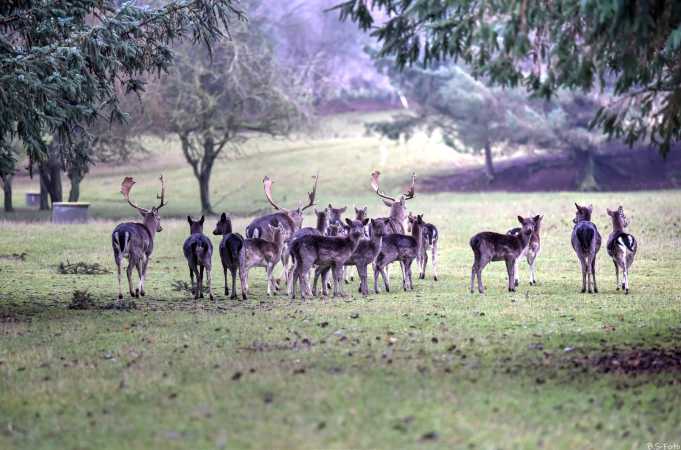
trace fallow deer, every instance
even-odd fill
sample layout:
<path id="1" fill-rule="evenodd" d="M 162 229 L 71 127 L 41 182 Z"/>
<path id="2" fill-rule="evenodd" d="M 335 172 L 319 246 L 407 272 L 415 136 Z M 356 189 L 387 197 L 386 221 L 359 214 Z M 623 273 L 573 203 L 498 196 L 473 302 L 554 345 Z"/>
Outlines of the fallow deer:
<path id="1" fill-rule="evenodd" d="M 535 228 L 532 234 L 525 254 L 530 270 L 530 285 L 536 285 L 536 264 L 535 266 L 536 259 L 540 253 L 541 249 L 541 244 L 540 235 L 541 225 L 543 218 L 542 214 L 534 217 L 535 224 Z M 517 236 L 522 232 L 520 226 L 509 230 L 506 234 Z M 519 285 L 519 273 L 517 265 L 514 272 L 515 274 L 515 278 L 514 283 L 516 287 Z M 519 261 L 520 258 L 516 260 Z"/>
<path id="2" fill-rule="evenodd" d="M 625 231 L 630 222 L 624 213 L 622 205 L 616 210 L 607 209 L 608 214 L 612 220 L 613 230 L 610 234 L 607 243 L 607 250 L 613 261 L 616 271 L 616 289 L 620 290 L 619 272 L 621 268 L 624 279 L 620 287 L 625 291 L 625 295 L 629 293 L 629 270 L 634 260 L 637 250 L 637 242 L 634 236 Z"/>
<path id="3" fill-rule="evenodd" d="M 245 239 L 243 245 L 239 260 L 239 271 L 242 293 L 242 298 L 246 301 L 249 291 L 248 279 L 249 271 L 252 267 L 265 267 L 267 276 L 267 292 L 268 296 L 272 295 L 275 288 L 275 283 L 272 274 L 273 269 L 276 264 L 281 258 L 281 254 L 283 247 L 285 232 L 285 227 L 280 224 L 275 227 L 269 225 L 268 235 L 273 236 L 273 242 L 260 238 Z"/>
<path id="4" fill-rule="evenodd" d="M 386 228 L 386 233 L 396 233 L 405 234 L 405 223 L 407 216 L 406 201 L 414 198 L 415 194 L 415 174 L 412 174 L 412 178 L 410 187 L 407 192 L 402 194 L 398 199 L 388 196 L 380 190 L 379 180 L 380 172 L 376 170 L 371 174 L 372 180 L 371 185 L 377 196 L 383 200 L 384 204 L 390 208 L 390 212 L 389 217 L 385 218 Z"/>
<path id="5" fill-rule="evenodd" d="M 334 208 L 330 202 L 327 209 L 328 213 L 329 224 L 337 224 L 343 226 L 343 220 L 342 216 L 348 208 L 346 206 L 339 208 Z"/>
<path id="6" fill-rule="evenodd" d="M 288 240 L 294 233 L 302 227 L 304 211 L 315 204 L 316 193 L 319 176 L 317 175 L 313 177 L 315 179 L 312 192 L 308 192 L 308 204 L 304 206 L 293 209 L 284 208 L 276 204 L 272 197 L 272 187 L 273 181 L 267 176 L 264 177 L 263 182 L 264 191 L 268 202 L 277 212 L 254 219 L 246 228 L 245 233 L 247 239 L 258 238 L 268 240 L 272 242 L 274 238 L 270 233 L 271 228 L 268 226 L 277 227 L 281 227 L 284 241 Z M 287 276 L 287 268 L 285 265 L 279 278 L 280 279 Z"/>
<path id="7" fill-rule="evenodd" d="M 347 233 L 343 236 L 335 237 L 310 235 L 301 237 L 292 242 L 290 250 L 294 265 L 293 274 L 289 279 L 289 295 L 295 299 L 296 283 L 300 285 L 302 299 L 311 292 L 307 275 L 314 265 L 331 268 L 334 280 L 334 296 L 343 295 L 341 283 L 343 265 L 356 249 L 363 235 L 363 228 L 368 222 L 368 218 L 363 222 L 345 219 L 348 227 Z"/>
<path id="8" fill-rule="evenodd" d="M 195 299 L 204 298 L 203 289 L 203 277 L 205 269 L 210 301 L 214 298 L 212 292 L 211 283 L 212 257 L 213 249 L 212 244 L 209 238 L 203 234 L 203 226 L 205 219 L 203 215 L 199 221 L 194 221 L 191 216 L 187 216 L 188 221 L 190 228 L 190 235 L 185 241 L 183 245 L 183 252 L 188 264 L 193 295 Z"/>
<path id="9" fill-rule="evenodd" d="M 160 200 L 160 204 L 149 209 L 143 208 L 138 206 L 130 200 L 130 192 L 135 182 L 132 177 L 125 177 L 121 185 L 121 193 L 130 206 L 139 212 L 143 219 L 142 223 L 134 222 L 127 222 L 117 225 L 112 233 L 112 244 L 115 262 L 117 267 L 118 291 L 118 299 L 123 299 L 121 284 L 121 265 L 124 258 L 128 258 L 127 277 L 131 297 L 145 296 L 144 284 L 150 256 L 153 251 L 155 234 L 162 231 L 160 220 L 159 210 L 166 205 L 165 198 L 165 186 L 162 174 L 160 178 L 161 186 L 161 194 L 156 198 Z M 133 292 L 132 277 L 133 268 L 137 269 L 139 279 L 139 286 Z"/>
<path id="10" fill-rule="evenodd" d="M 314 212 L 317 220 L 316 223 L 316 227 L 303 227 L 298 230 L 288 239 L 284 243 L 284 248 L 282 251 L 282 263 L 284 267 L 289 273 L 286 278 L 287 280 L 291 269 L 289 266 L 290 250 L 289 252 L 290 244 L 296 239 L 308 235 L 326 235 L 329 224 L 329 210 L 325 209 L 318 211 L 315 207 Z"/>
<path id="11" fill-rule="evenodd" d="M 439 238 L 439 233 L 436 226 L 431 223 L 424 223 L 422 238 L 423 240 L 420 253 L 417 259 L 417 263 L 421 269 L 421 273 L 419 275 L 419 279 L 425 279 L 425 273 L 428 261 L 428 250 L 431 250 L 432 262 L 434 281 L 438 281 L 437 268 L 437 246 Z M 416 221 L 417 217 L 409 213 L 408 218 L 408 232 L 411 232 L 413 224 Z M 420 215 L 422 219 L 424 215 Z"/>
<path id="12" fill-rule="evenodd" d="M 225 284 L 225 296 L 229 295 L 229 291 L 227 277 L 227 272 L 229 269 L 232 279 L 232 290 L 231 299 L 237 299 L 236 282 L 237 271 L 239 267 L 239 258 L 244 240 L 240 234 L 232 232 L 232 227 L 231 218 L 223 212 L 213 232 L 214 235 L 223 235 L 219 248 L 223 269 Z"/>
<path id="13" fill-rule="evenodd" d="M 576 216 L 573 220 L 574 226 L 571 239 L 572 246 L 576 253 L 580 263 L 582 274 L 582 293 L 587 292 L 592 293 L 592 288 L 594 293 L 598 292 L 595 273 L 596 273 L 596 262 L 597 254 L 601 246 L 601 236 L 595 224 L 591 222 L 591 217 L 593 209 L 592 204 L 587 207 L 581 206 L 575 203 L 576 208 Z"/>
<path id="14" fill-rule="evenodd" d="M 403 288 L 406 292 L 409 289 L 413 290 L 413 283 L 411 267 L 413 260 L 417 258 L 423 241 L 423 231 L 424 223 L 419 215 L 412 225 L 411 230 L 411 236 L 398 233 L 392 233 L 384 236 L 380 252 L 377 256 L 373 266 L 374 278 L 374 290 L 378 294 L 378 280 L 379 274 L 383 277 L 384 285 L 387 293 L 390 289 L 389 278 L 385 268 L 391 263 L 399 260 L 402 271 Z"/>
<path id="15" fill-rule="evenodd" d="M 521 231 L 517 236 L 492 232 L 482 232 L 475 235 L 471 238 L 469 242 L 474 254 L 474 260 L 471 271 L 470 292 L 474 292 L 475 279 L 477 276 L 479 293 L 484 294 L 484 287 L 481 274 L 486 265 L 492 261 L 505 261 L 508 275 L 508 288 L 509 292 L 514 292 L 516 288 L 515 283 L 515 273 L 516 261 L 523 253 L 526 249 L 528 245 L 535 226 L 534 218 L 524 218 L 518 215 L 517 219 L 521 225 Z"/>
<path id="16" fill-rule="evenodd" d="M 356 266 L 360 279 L 360 283 L 359 292 L 368 296 L 367 267 L 375 262 L 377 255 L 381 252 L 383 238 L 385 230 L 385 225 L 383 219 L 371 219 L 369 224 L 370 234 L 370 239 L 361 239 L 357 248 L 350 257 L 344 264 L 346 267 L 351 266 Z M 322 274 L 322 279 L 330 268 L 327 267 L 323 268 L 318 268 L 315 273 L 313 292 L 316 296 L 316 289 L 318 277 Z M 327 295 L 326 284 L 323 282 L 323 295 Z"/>

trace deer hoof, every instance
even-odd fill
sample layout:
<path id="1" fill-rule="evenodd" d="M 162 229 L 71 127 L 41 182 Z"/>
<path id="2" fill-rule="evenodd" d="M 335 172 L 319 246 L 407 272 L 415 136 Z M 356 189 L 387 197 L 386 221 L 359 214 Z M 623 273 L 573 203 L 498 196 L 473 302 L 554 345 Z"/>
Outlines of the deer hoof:
<path id="1" fill-rule="evenodd" d="M 586 289 L 584 288 L 582 288 L 581 293 L 585 293 L 586 291 Z"/>
<path id="2" fill-rule="evenodd" d="M 145 295 L 145 291 L 142 290 L 141 292 L 140 290 L 140 294 L 143 298 Z"/>
<path id="3" fill-rule="evenodd" d="M 596 288 L 594 288 L 593 293 L 598 293 L 598 289 Z"/>
<path id="4" fill-rule="evenodd" d="M 214 296 L 211 294 L 209 294 L 209 298 L 212 302 L 214 300 Z"/>
<path id="5" fill-rule="evenodd" d="M 434 276 L 434 281 L 438 281 L 438 277 L 436 276 Z"/>
<path id="6" fill-rule="evenodd" d="M 122 294 L 118 294 L 118 299 L 121 300 L 123 299 L 123 295 Z"/>
<path id="7" fill-rule="evenodd" d="M 629 289 L 627 288 L 625 288 L 625 295 L 628 295 L 629 293 Z"/>

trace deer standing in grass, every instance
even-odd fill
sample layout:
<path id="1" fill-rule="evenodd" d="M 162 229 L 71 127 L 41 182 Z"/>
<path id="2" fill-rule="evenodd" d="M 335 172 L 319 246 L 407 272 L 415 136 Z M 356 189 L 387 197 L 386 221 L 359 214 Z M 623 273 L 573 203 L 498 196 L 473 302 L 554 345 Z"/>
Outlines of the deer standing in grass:
<path id="1" fill-rule="evenodd" d="M 607 245 L 607 250 L 613 261 L 616 271 L 616 289 L 620 290 L 619 272 L 621 269 L 623 277 L 623 281 L 620 287 L 625 291 L 625 295 L 629 293 L 629 270 L 634 260 L 637 250 L 637 242 L 634 236 L 625 231 L 629 224 L 629 219 L 625 216 L 622 205 L 616 210 L 607 209 L 608 214 L 612 220 L 613 230 L 608 238 Z"/>
<path id="2" fill-rule="evenodd" d="M 345 267 L 356 266 L 360 279 L 359 292 L 366 296 L 368 294 L 367 267 L 375 262 L 376 258 L 380 252 L 385 231 L 385 225 L 383 219 L 371 219 L 368 226 L 370 230 L 370 239 L 361 239 L 356 249 L 348 259 L 344 263 Z M 316 295 L 316 288 L 318 279 L 320 275 L 324 278 L 330 267 L 318 267 L 315 272 L 313 291 L 313 295 Z M 323 295 L 327 295 L 327 287 L 325 283 L 322 283 L 323 289 Z M 362 223 L 368 219 L 364 218 Z"/>
<path id="3" fill-rule="evenodd" d="M 541 250 L 540 230 L 543 217 L 541 214 L 534 217 L 535 225 L 535 229 L 531 236 L 529 244 L 524 254 L 526 257 L 530 270 L 530 285 L 536 285 L 536 260 Z M 517 236 L 521 233 L 521 228 L 517 227 L 508 231 L 507 234 Z M 514 281 L 516 288 L 519 284 L 519 273 L 517 265 L 514 271 L 515 275 L 515 279 Z M 516 262 L 520 260 L 517 258 Z"/>
<path id="4" fill-rule="evenodd" d="M 389 277 L 386 271 L 387 266 L 394 261 L 399 261 L 402 272 L 403 288 L 406 292 L 409 289 L 413 290 L 413 284 L 411 267 L 413 260 L 417 258 L 423 241 L 423 231 L 424 223 L 419 215 L 412 225 L 411 230 L 411 237 L 400 233 L 393 233 L 385 235 L 383 239 L 381 249 L 377 256 L 373 266 L 374 278 L 374 291 L 379 294 L 378 283 L 379 274 L 382 276 L 387 293 L 390 289 Z"/>
<path id="5" fill-rule="evenodd" d="M 249 291 L 248 279 L 249 271 L 252 267 L 265 267 L 267 276 L 267 295 L 272 296 L 276 288 L 272 273 L 275 266 L 280 259 L 284 243 L 285 227 L 281 224 L 275 227 L 268 225 L 269 229 L 268 234 L 273 237 L 273 242 L 259 238 L 245 239 L 240 253 L 239 262 L 239 271 L 242 293 L 242 298 L 246 301 Z"/>
<path id="6" fill-rule="evenodd" d="M 314 176 L 315 179 L 312 192 L 307 193 L 309 201 L 307 205 L 293 209 L 287 209 L 280 206 L 275 203 L 272 196 L 272 187 L 273 181 L 266 175 L 263 180 L 263 185 L 266 198 L 269 203 L 277 212 L 254 219 L 246 228 L 245 233 L 247 239 L 256 238 L 264 239 L 273 242 L 275 237 L 271 234 L 271 227 L 280 227 L 282 231 L 282 236 L 285 241 L 291 238 L 295 232 L 302 227 L 303 219 L 303 214 L 306 209 L 314 205 L 319 175 Z M 288 268 L 284 266 L 279 279 L 287 277 Z"/>
<path id="7" fill-rule="evenodd" d="M 212 244 L 209 238 L 203 234 L 203 225 L 206 217 L 202 216 L 198 221 L 194 221 L 189 215 L 187 217 L 190 228 L 190 235 L 185 241 L 183 245 L 183 252 L 188 264 L 193 295 L 195 300 L 199 298 L 204 298 L 203 289 L 203 277 L 205 271 L 210 301 L 214 299 L 212 292 L 211 283 L 212 257 L 213 249 Z"/>
<path id="8" fill-rule="evenodd" d="M 299 284 L 302 298 L 311 293 L 308 272 L 315 265 L 322 267 L 330 267 L 332 271 L 334 284 L 333 291 L 335 296 L 344 296 L 341 285 L 344 264 L 357 248 L 364 233 L 364 226 L 369 222 L 366 218 L 364 222 L 345 219 L 348 227 L 346 234 L 338 237 L 310 235 L 304 236 L 292 242 L 290 250 L 294 265 L 293 274 L 289 279 L 289 295 L 295 299 L 296 284 Z"/>
<path id="9" fill-rule="evenodd" d="M 384 204 L 390 208 L 390 212 L 389 217 L 384 218 L 386 225 L 386 233 L 396 233 L 405 234 L 405 223 L 407 216 L 406 201 L 413 199 L 415 195 L 415 174 L 412 174 L 412 179 L 410 187 L 407 192 L 402 194 L 398 199 L 389 196 L 380 190 L 379 180 L 380 172 L 376 170 L 371 175 L 372 179 L 371 184 L 372 188 L 379 198 L 383 200 Z"/>
<path id="10" fill-rule="evenodd" d="M 121 284 L 121 267 L 124 257 L 128 259 L 127 275 L 129 290 L 131 297 L 145 296 L 144 285 L 149 259 L 153 251 L 155 234 L 162 231 L 160 220 L 159 210 L 166 205 L 164 194 L 165 188 L 163 176 L 160 176 L 161 194 L 156 197 L 160 200 L 160 204 L 149 209 L 143 208 L 138 206 L 130 200 L 130 192 L 135 182 L 132 177 L 125 177 L 121 185 L 121 193 L 130 206 L 139 212 L 143 219 L 142 223 L 134 222 L 127 222 L 117 225 L 112 233 L 112 244 L 115 262 L 117 267 L 118 293 L 118 300 L 123 299 Z M 139 278 L 139 286 L 133 291 L 132 272 L 136 267 Z"/>
<path id="11" fill-rule="evenodd" d="M 482 232 L 473 236 L 469 242 L 474 254 L 474 260 L 471 271 L 470 292 L 473 294 L 476 276 L 478 283 L 478 290 L 481 295 L 485 292 L 481 274 L 486 265 L 493 261 L 505 261 L 508 275 L 508 292 L 514 292 L 516 288 L 515 281 L 515 269 L 517 265 L 517 260 L 526 250 L 535 226 L 534 219 L 517 216 L 518 221 L 522 225 L 519 235 L 511 235 L 492 232 Z"/>
<path id="12" fill-rule="evenodd" d="M 592 205 L 585 207 L 575 203 L 576 209 L 576 216 L 573 220 L 574 226 L 571 239 L 572 246 L 575 251 L 580 262 L 582 277 L 582 288 L 581 292 L 597 293 L 598 291 L 596 280 L 596 258 L 601 246 L 601 236 L 595 224 L 591 222 L 591 217 L 593 209 Z"/>
<path id="13" fill-rule="evenodd" d="M 227 214 L 223 212 L 213 232 L 214 235 L 223 235 L 219 248 L 225 283 L 225 296 L 229 295 L 227 272 L 229 270 L 231 274 L 232 284 L 232 292 L 230 299 L 237 299 L 236 282 L 237 271 L 239 267 L 239 259 L 244 240 L 240 234 L 232 232 L 232 227 L 231 218 L 226 215 Z"/>
<path id="14" fill-rule="evenodd" d="M 438 281 L 437 268 L 437 246 L 439 237 L 439 233 L 435 225 L 428 223 L 424 223 L 422 237 L 423 240 L 419 254 L 417 258 L 417 263 L 421 269 L 419 276 L 419 279 L 425 279 L 425 273 L 428 261 L 428 250 L 431 250 L 433 273 L 434 281 Z M 408 214 L 408 232 L 411 232 L 414 223 L 418 218 L 410 213 Z M 422 220 L 423 215 L 420 216 Z"/>

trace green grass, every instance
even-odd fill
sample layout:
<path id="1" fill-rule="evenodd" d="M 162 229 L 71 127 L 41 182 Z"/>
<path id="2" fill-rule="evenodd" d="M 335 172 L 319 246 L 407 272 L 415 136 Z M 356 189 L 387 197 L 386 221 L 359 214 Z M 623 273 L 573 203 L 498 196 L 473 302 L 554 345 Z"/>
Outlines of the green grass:
<path id="1" fill-rule="evenodd" d="M 647 442 L 681 443 L 680 372 L 641 373 L 636 376 L 599 371 L 587 362 L 619 350 L 679 349 L 681 298 L 677 288 L 681 238 L 681 195 L 678 191 L 593 194 L 417 194 L 410 207 L 441 227 L 440 281 L 416 280 L 416 290 L 360 297 L 351 286 L 348 298 L 299 300 L 266 297 L 263 269 L 252 270 L 252 299 L 246 302 L 226 300 L 220 275 L 214 276 L 218 302 L 192 302 L 186 293 L 172 290 L 174 280 L 189 281 L 180 248 L 188 227 L 183 220 L 165 220 L 149 270 L 146 296 L 132 311 L 66 309 L 74 290 L 88 290 L 99 308 L 114 300 L 115 275 L 59 275 L 55 267 L 62 261 L 98 263 L 114 270 L 109 241 L 114 217 L 131 215 L 116 193 L 124 168 L 112 173 L 96 172 L 83 187 L 83 200 L 92 201 L 98 219 L 89 225 L 53 226 L 44 223 L 0 222 L 0 448 L 42 449 L 47 448 L 300 448 L 304 449 L 391 448 L 647 448 Z M 213 180 L 216 196 L 236 189 L 220 209 L 243 214 L 265 208 L 259 181 L 266 172 L 275 177 L 275 195 L 288 205 L 304 197 L 308 176 L 321 167 L 319 203 L 368 204 L 372 215 L 384 214 L 386 208 L 367 191 L 367 174 L 373 166 L 385 170 L 387 190 L 404 185 L 413 166 L 424 175 L 448 162 L 440 152 L 408 153 L 393 147 L 387 162 L 367 150 L 381 143 L 356 137 L 263 145 L 262 155 L 222 163 Z M 614 290 L 614 270 L 603 249 L 599 257 L 600 295 L 581 295 L 578 264 L 569 243 L 574 201 L 594 203 L 596 224 L 605 236 L 610 230 L 605 208 L 624 204 L 641 247 L 631 274 L 631 295 Z M 467 293 L 472 256 L 467 239 L 481 229 L 505 230 L 515 225 L 516 214 L 544 213 L 543 250 L 538 260 L 538 287 L 527 286 L 527 264 L 521 264 L 521 287 L 516 294 L 505 293 L 505 267 L 493 262 L 484 273 L 487 295 Z M 164 171 L 170 183 L 168 214 L 178 217 L 192 211 L 195 186 L 187 169 L 166 160 Z M 155 167 L 133 173 L 139 181 L 138 202 L 153 198 Z M 11 259 L 8 255 L 27 252 L 24 262 Z M 234 225 L 241 231 L 249 219 L 241 217 Z M 392 269 L 393 286 L 399 286 L 398 270 Z M 433 431 L 436 439 L 423 438 Z"/>

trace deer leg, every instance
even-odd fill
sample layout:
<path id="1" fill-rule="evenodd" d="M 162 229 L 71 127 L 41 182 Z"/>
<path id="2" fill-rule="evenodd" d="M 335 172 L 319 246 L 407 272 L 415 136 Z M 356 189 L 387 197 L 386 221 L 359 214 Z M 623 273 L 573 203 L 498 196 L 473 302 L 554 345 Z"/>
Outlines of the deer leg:
<path id="1" fill-rule="evenodd" d="M 272 296 L 273 292 L 272 285 L 273 287 L 274 281 L 272 278 L 273 265 L 271 263 L 267 263 L 266 267 L 267 289 L 267 294 L 268 296 Z"/>
<path id="2" fill-rule="evenodd" d="M 425 248 L 423 251 L 421 262 L 421 271 L 419 277 L 419 279 L 425 279 L 426 275 L 425 274 L 428 260 L 428 256 L 427 251 Z"/>
<path id="3" fill-rule="evenodd" d="M 390 292 L 390 287 L 389 280 L 390 280 L 388 272 L 388 266 L 384 266 L 380 268 L 380 273 L 383 279 L 386 292 Z"/>
<path id="4" fill-rule="evenodd" d="M 362 264 L 358 264 L 357 267 L 358 276 L 360 280 L 360 291 L 364 296 L 368 296 L 367 275 L 367 266 Z"/>
<path id="5" fill-rule="evenodd" d="M 598 291 L 596 279 L 596 255 L 594 254 L 591 264 L 591 275 L 592 279 L 593 291 L 594 293 L 598 293 Z"/>
<path id="6" fill-rule="evenodd" d="M 134 298 L 136 295 L 133 289 L 132 276 L 132 274 L 134 267 L 133 263 L 129 261 L 126 271 L 128 282 L 130 295 Z"/>
<path id="7" fill-rule="evenodd" d="M 146 273 L 148 264 L 148 258 L 145 254 L 138 266 L 138 272 L 140 277 L 139 286 L 139 292 L 141 296 L 145 296 L 145 290 L 144 285 L 146 277 Z"/>
<path id="8" fill-rule="evenodd" d="M 312 295 L 315 296 L 317 295 L 317 285 L 318 281 L 321 276 L 321 271 L 319 267 L 316 267 L 314 273 L 315 271 L 314 275 L 312 291 Z"/>
<path id="9" fill-rule="evenodd" d="M 224 280 L 224 292 L 225 296 L 228 296 L 229 294 L 228 282 L 227 273 L 227 268 L 223 266 Z"/>
<path id="10" fill-rule="evenodd" d="M 519 262 L 517 258 L 513 261 L 514 268 L 513 266 L 512 274 L 513 272 L 513 278 L 512 282 L 514 290 L 519 284 L 519 280 L 518 275 L 519 271 L 518 270 L 518 266 Z M 507 270 L 508 272 L 508 268 L 507 266 Z"/>
<path id="11" fill-rule="evenodd" d="M 474 262 L 471 268 L 470 287 L 470 293 L 473 294 L 474 292 L 474 286 L 475 280 L 477 273 L 477 264 L 478 263 Z"/>
<path id="12" fill-rule="evenodd" d="M 350 284 L 350 277 L 345 267 L 342 268 L 343 277 L 345 284 Z"/>
<path id="13" fill-rule="evenodd" d="M 618 263 L 616 259 L 613 259 L 614 267 L 615 265 L 616 279 L 616 290 L 618 291 L 620 290 L 619 273 L 619 267 Z"/>
<path id="14" fill-rule="evenodd" d="M 206 266 L 205 271 L 206 269 L 206 278 L 209 296 L 209 300 L 214 300 L 214 297 L 212 291 L 212 287 L 211 285 L 212 283 L 211 266 Z"/>
<path id="15" fill-rule="evenodd" d="M 372 265 L 372 270 L 374 281 L 374 291 L 377 295 L 379 292 L 378 283 L 379 271 L 378 267 L 374 262 Z"/>
<path id="16" fill-rule="evenodd" d="M 203 287 L 204 271 L 204 267 L 203 265 L 199 265 L 198 284 L 198 288 L 199 296 L 200 298 L 204 298 Z"/>
<path id="17" fill-rule="evenodd" d="M 121 300 L 123 297 L 121 283 L 121 262 L 123 261 L 116 261 L 117 266 L 117 270 L 118 290 L 118 300 Z"/>
<path id="18" fill-rule="evenodd" d="M 242 298 L 243 300 L 247 300 L 248 290 L 248 270 L 245 265 L 246 264 L 242 264 L 240 265 L 239 274 L 242 294 Z"/>
<path id="19" fill-rule="evenodd" d="M 514 292 L 516 284 L 515 274 L 516 260 L 507 257 L 506 262 L 507 273 L 508 277 L 508 292 Z"/>
<path id="20" fill-rule="evenodd" d="M 194 271 L 193 267 L 190 265 L 188 265 L 190 275 L 191 289 L 192 296 L 196 299 L 196 293 L 195 284 Z"/>
<path id="21" fill-rule="evenodd" d="M 485 267 L 489 262 L 489 260 L 481 259 L 478 261 L 476 274 L 478 282 L 478 290 L 480 294 L 484 294 L 485 290 L 484 289 L 482 277 L 481 275 L 483 270 Z"/>
<path id="22" fill-rule="evenodd" d="M 432 245 L 431 251 L 431 255 L 432 265 L 434 277 L 434 281 L 438 281 L 437 266 L 437 241 L 434 241 Z"/>
<path id="23" fill-rule="evenodd" d="M 407 275 L 409 288 L 411 290 L 413 290 L 413 286 L 412 267 L 412 261 L 409 261 L 405 262 L 405 271 Z"/>
<path id="24" fill-rule="evenodd" d="M 235 266 L 234 268 L 230 268 L 231 277 L 232 281 L 232 295 L 231 293 L 230 299 L 237 299 L 236 279 L 237 275 L 237 269 Z"/>
<path id="25" fill-rule="evenodd" d="M 582 288 L 581 293 L 585 293 L 587 289 L 587 270 L 586 261 L 580 255 L 579 260 L 581 268 L 582 278 Z"/>

